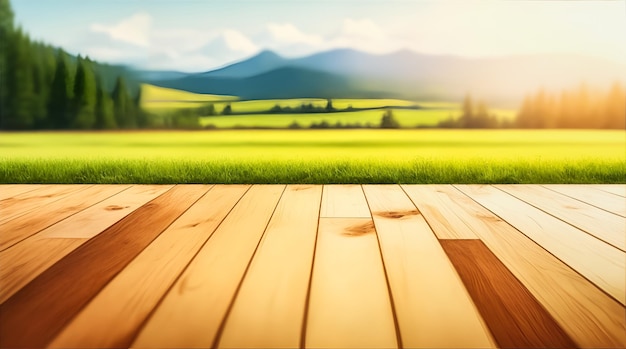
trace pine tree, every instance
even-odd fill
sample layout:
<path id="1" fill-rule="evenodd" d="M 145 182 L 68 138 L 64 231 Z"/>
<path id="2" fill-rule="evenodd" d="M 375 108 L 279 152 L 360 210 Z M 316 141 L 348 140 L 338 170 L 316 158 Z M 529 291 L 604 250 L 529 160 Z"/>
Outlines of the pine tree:
<path id="1" fill-rule="evenodd" d="M 72 123 L 72 128 L 87 129 L 93 128 L 95 124 L 95 110 L 97 95 L 96 80 L 95 75 L 91 66 L 91 63 L 88 59 L 84 60 L 79 57 L 77 64 L 77 68 L 74 87 L 74 119 Z"/>
<path id="2" fill-rule="evenodd" d="M 127 118 L 128 106 L 128 93 L 125 81 L 123 77 L 119 76 L 116 81 L 112 96 L 114 105 L 114 114 L 117 126 L 120 128 L 129 128 L 129 123 Z"/>
<path id="3" fill-rule="evenodd" d="M 619 82 L 615 82 L 608 93 L 605 104 L 605 114 L 606 116 L 603 127 L 608 128 L 620 129 L 624 130 L 626 127 L 626 92 Z"/>
<path id="4" fill-rule="evenodd" d="M 473 102 L 471 97 L 468 93 L 464 98 L 463 105 L 463 110 L 462 108 L 463 113 L 460 119 L 460 126 L 463 127 L 471 127 L 472 124 L 473 126 L 474 120 L 474 109 Z"/>
<path id="5" fill-rule="evenodd" d="M 95 129 L 116 129 L 118 126 L 114 114 L 114 106 L 113 101 L 108 93 L 104 90 L 104 86 L 98 78 L 97 91 L 96 108 L 96 114 Z"/>
<path id="6" fill-rule="evenodd" d="M 28 129 L 34 127 L 34 121 L 32 113 L 32 109 L 34 94 L 32 72 L 32 56 L 30 50 L 30 38 L 19 29 L 9 39 L 8 46 L 6 80 L 5 85 L 7 92 L 5 110 L 3 113 L 3 128 L 12 129 Z"/>
<path id="7" fill-rule="evenodd" d="M 0 0 L 0 127 L 4 128 L 6 123 L 5 119 L 8 115 L 8 106 L 9 96 L 8 79 L 7 75 L 8 71 L 8 66 L 9 44 L 12 40 L 12 36 L 14 31 L 14 16 L 10 5 L 9 0 Z"/>
<path id="8" fill-rule="evenodd" d="M 73 84 L 69 69 L 66 55 L 64 51 L 59 51 L 56 58 L 56 68 L 51 87 L 51 91 L 48 104 L 48 118 L 53 128 L 61 129 L 70 128 L 71 107 Z"/>
<path id="9" fill-rule="evenodd" d="M 384 113 L 381 119 L 380 128 L 400 128 L 400 125 L 393 115 L 393 114 L 392 110 L 388 109 L 387 109 Z"/>

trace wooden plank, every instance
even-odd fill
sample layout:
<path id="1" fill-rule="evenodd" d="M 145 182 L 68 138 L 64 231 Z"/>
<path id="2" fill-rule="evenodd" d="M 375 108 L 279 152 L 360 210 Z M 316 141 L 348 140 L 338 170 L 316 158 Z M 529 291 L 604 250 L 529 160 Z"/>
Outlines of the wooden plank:
<path id="1" fill-rule="evenodd" d="M 268 223 L 285 187 L 281 185 L 254 185 L 243 197 L 207 242 L 173 286 L 149 319 L 132 345 L 134 347 L 198 347 L 205 348 L 213 346 L 217 333 Z"/>
<path id="2" fill-rule="evenodd" d="M 101 289 L 137 255 L 204 193 L 196 186 L 177 186 L 157 198 L 146 204 L 66 256 L 21 289 L 0 306 L 0 347 L 44 347 Z"/>
<path id="3" fill-rule="evenodd" d="M 129 347 L 144 322 L 184 269 L 250 186 L 246 185 L 220 185 L 214 187 L 169 227 L 102 290 L 72 321 L 55 339 L 50 346 L 61 348 L 114 348 Z"/>
<path id="4" fill-rule="evenodd" d="M 495 347 L 490 334 L 464 286 L 434 234 L 420 213 L 398 185 L 364 185 L 363 187 L 373 216 L 394 303 L 403 346 L 410 348 L 480 348 Z"/>
<path id="5" fill-rule="evenodd" d="M 11 198 L 18 195 L 43 187 L 39 184 L 2 184 L 0 187 L 0 201 Z"/>
<path id="6" fill-rule="evenodd" d="M 626 218 L 626 198 L 609 193 L 606 192 L 594 187 L 575 185 L 544 185 L 544 187 L 597 207 L 604 210 L 621 216 Z"/>
<path id="7" fill-rule="evenodd" d="M 53 225 L 7 250 L 0 252 L 0 259 L 7 263 L 0 263 L 0 282 L 3 286 L 0 290 L 0 304 L 52 265 L 83 244 L 90 238 L 100 233 L 144 204 L 172 188 L 172 185 L 140 185 L 134 186 L 84 210 L 58 223 Z"/>
<path id="8" fill-rule="evenodd" d="M 623 251 L 626 251 L 626 219 L 556 192 L 547 189 L 538 185 L 497 185 L 496 187 L 538 208 L 543 211 L 560 219 Z"/>
<path id="9" fill-rule="evenodd" d="M 34 190 L 5 199 L 0 201 L 0 224 L 4 223 L 12 219 L 19 217 L 36 209 L 50 204 L 62 198 L 90 187 L 91 185 L 47 185 Z"/>
<path id="10" fill-rule="evenodd" d="M 445 185 L 440 189 L 452 198 L 450 204 L 462 220 L 545 307 L 578 346 L 601 348 L 622 348 L 626 346 L 626 322 L 624 306 L 600 290 L 579 274 L 505 222 L 498 218 L 489 211 L 456 189 Z M 429 224 L 436 231 L 440 226 L 434 223 L 438 218 L 422 212 Z M 403 186 L 408 195 L 412 197 L 413 185 Z"/>
<path id="11" fill-rule="evenodd" d="M 298 185 L 289 185 L 284 193 L 270 222 L 239 291 L 224 327 L 219 343 L 219 347 L 236 348 L 296 348 L 300 346 L 302 328 L 313 258 L 322 191 L 322 186 Z"/>
<path id="12" fill-rule="evenodd" d="M 493 254 L 480 240 L 441 240 L 441 244 L 455 267 L 477 306 L 490 328 L 499 347 L 504 348 L 573 348 L 577 346 L 532 295 Z"/>
<path id="13" fill-rule="evenodd" d="M 592 185 L 588 185 L 612 194 L 624 197 L 626 197 L 626 184 L 596 184 Z"/>
<path id="14" fill-rule="evenodd" d="M 431 217 L 436 217 L 436 219 L 429 223 L 437 225 L 437 229 L 433 229 L 436 235 L 439 239 L 477 239 L 477 237 L 465 224 L 458 216 L 450 203 L 452 199 L 442 190 L 448 186 L 442 185 L 416 185 L 410 187 L 411 193 L 410 198 L 420 211 Z"/>
<path id="15" fill-rule="evenodd" d="M 23 215 L 17 219 L 10 220 L 0 225 L 0 229 L 3 233 L 0 236 L 0 251 L 3 251 L 46 228 L 71 216 L 128 188 L 128 185 L 99 185 L 88 187 L 73 194 L 63 197 L 40 208 L 35 212 Z"/>
<path id="16" fill-rule="evenodd" d="M 305 337 L 306 348 L 390 348 L 399 346 L 388 289 L 373 222 L 368 218 L 320 218 L 311 286 Z"/>
<path id="17" fill-rule="evenodd" d="M 362 189 L 360 185 L 324 185 L 323 190 L 321 209 L 320 217 L 330 218 L 331 217 L 357 218 L 362 217 L 371 217 Z"/>
<path id="18" fill-rule="evenodd" d="M 541 211 L 534 207 L 491 186 L 477 186 L 459 185 L 458 188 L 477 202 L 505 220 L 529 238 L 544 248 L 623 304 L 626 304 L 626 254 L 612 246 Z"/>

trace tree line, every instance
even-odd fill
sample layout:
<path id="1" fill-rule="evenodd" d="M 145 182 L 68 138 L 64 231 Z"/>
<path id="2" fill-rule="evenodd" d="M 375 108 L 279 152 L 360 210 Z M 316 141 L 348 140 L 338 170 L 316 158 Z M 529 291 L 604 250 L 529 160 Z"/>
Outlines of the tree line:
<path id="1" fill-rule="evenodd" d="M 33 40 L 20 28 L 15 26 L 14 17 L 9 0 L 0 0 L 0 128 L 8 130 L 35 129 L 111 129 L 144 127 L 148 121 L 139 108 L 139 89 L 137 83 L 129 82 L 125 68 L 96 63 L 88 58 L 72 56 L 61 49 Z"/>
<path id="2" fill-rule="evenodd" d="M 593 91 L 584 83 L 577 88 L 565 90 L 560 93 L 549 92 L 542 89 L 533 94 L 526 96 L 517 117 L 516 126 L 520 128 L 587 128 L 610 129 L 626 129 L 626 91 L 620 83 L 616 82 L 606 91 Z"/>

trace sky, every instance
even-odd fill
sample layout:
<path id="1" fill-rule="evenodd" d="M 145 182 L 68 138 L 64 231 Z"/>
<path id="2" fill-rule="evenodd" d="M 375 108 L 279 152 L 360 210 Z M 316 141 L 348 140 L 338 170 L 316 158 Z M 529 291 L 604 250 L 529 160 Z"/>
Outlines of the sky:
<path id="1" fill-rule="evenodd" d="M 377 54 L 382 54 L 404 49 L 426 54 L 484 57 L 554 53 L 568 53 L 599 57 L 626 64 L 626 0 L 570 1 L 515 0 L 505 1 L 483 0 L 446 0 L 430 1 L 408 0 L 63 0 L 11 0 L 16 22 L 34 38 L 62 47 L 71 53 L 85 55 L 103 62 L 128 64 L 138 68 L 192 72 L 211 70 L 251 56 L 263 50 L 272 50 L 286 57 L 297 57 L 336 48 L 350 48 Z"/>

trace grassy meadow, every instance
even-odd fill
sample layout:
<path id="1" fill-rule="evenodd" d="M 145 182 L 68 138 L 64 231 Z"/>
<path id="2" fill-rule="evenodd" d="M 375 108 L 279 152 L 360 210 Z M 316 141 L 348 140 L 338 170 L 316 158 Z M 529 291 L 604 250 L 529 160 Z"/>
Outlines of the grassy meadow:
<path id="1" fill-rule="evenodd" d="M 232 96 L 206 95 L 142 84 L 142 108 L 155 115 L 160 116 L 182 109 L 203 107 L 210 103 L 215 107 L 216 113 L 221 114 L 226 106 L 230 104 L 232 115 L 201 116 L 199 122 L 201 127 L 228 128 L 287 128 L 294 123 L 303 128 L 308 128 L 313 124 L 319 124 L 324 121 L 333 126 L 340 124 L 344 126 L 357 124 L 361 127 L 379 127 L 383 112 L 380 108 L 389 107 L 393 112 L 395 118 L 402 128 L 427 127 L 436 126 L 439 122 L 461 114 L 459 103 L 449 102 L 413 101 L 394 99 L 332 99 L 332 106 L 340 112 L 324 113 L 320 112 L 310 113 L 268 113 L 275 106 L 294 109 L 309 104 L 316 108 L 326 108 L 327 99 L 311 98 L 257 100 L 240 100 Z M 510 120 L 514 118 L 516 111 L 508 109 L 493 109 L 492 112 L 502 119 Z M 406 109 L 418 106 L 422 109 Z M 364 110 L 347 111 L 351 108 Z"/>
<path id="2" fill-rule="evenodd" d="M 354 130 L 241 130 L 185 131 L 70 132 L 0 133 L 0 183 L 622 183 L 626 182 L 626 133 L 622 131 L 526 130 L 375 130 L 358 129 Z"/>

